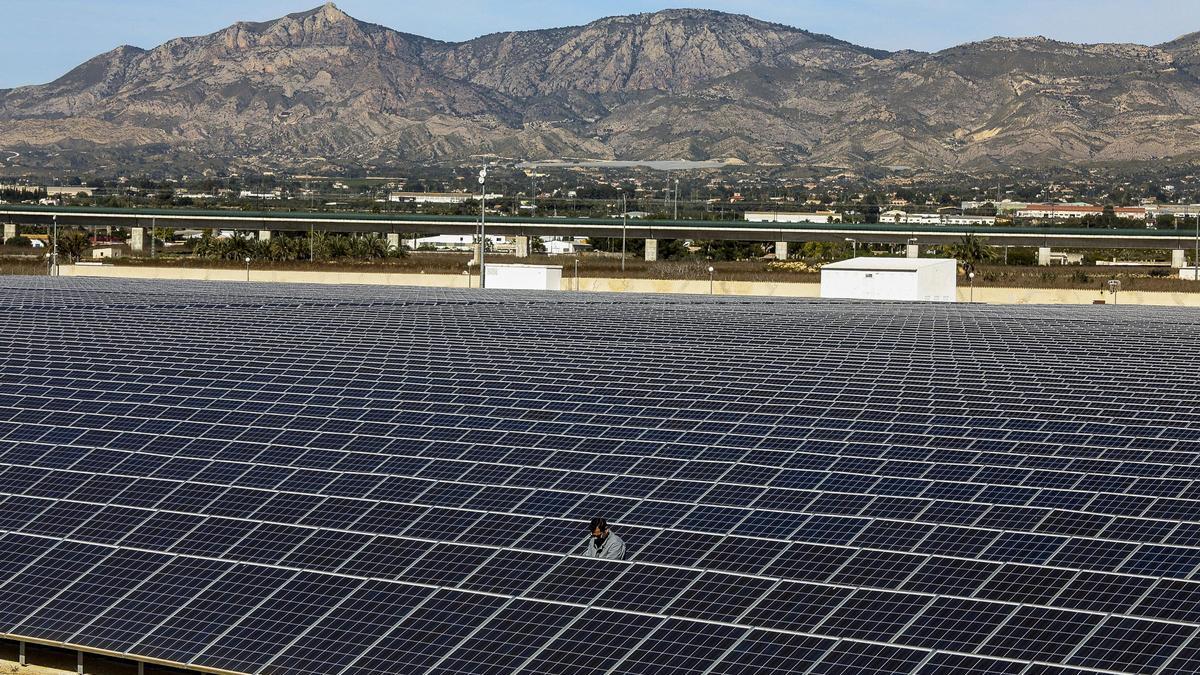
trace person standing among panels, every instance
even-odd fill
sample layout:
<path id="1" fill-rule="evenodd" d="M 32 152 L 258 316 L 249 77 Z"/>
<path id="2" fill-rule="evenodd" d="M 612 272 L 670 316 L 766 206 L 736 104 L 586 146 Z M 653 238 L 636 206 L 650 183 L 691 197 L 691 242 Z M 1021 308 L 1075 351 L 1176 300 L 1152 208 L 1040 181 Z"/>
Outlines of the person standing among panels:
<path id="1" fill-rule="evenodd" d="M 597 517 L 591 520 L 590 527 L 591 535 L 584 542 L 585 549 L 583 555 L 587 557 L 615 560 L 623 560 L 625 553 L 625 546 L 622 540 L 616 534 L 612 533 L 605 519 Z"/>

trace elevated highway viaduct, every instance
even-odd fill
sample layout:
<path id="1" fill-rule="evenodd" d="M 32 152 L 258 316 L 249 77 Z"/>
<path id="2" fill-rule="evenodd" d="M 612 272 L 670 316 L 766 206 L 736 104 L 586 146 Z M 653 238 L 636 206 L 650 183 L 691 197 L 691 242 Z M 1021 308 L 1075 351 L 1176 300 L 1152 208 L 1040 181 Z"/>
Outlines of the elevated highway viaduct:
<path id="1" fill-rule="evenodd" d="M 933 225 L 776 223 L 685 220 L 672 221 L 603 219 L 541 217 L 537 218 L 488 216 L 487 233 L 517 238 L 518 256 L 527 255 L 531 236 L 597 236 L 646 240 L 646 259 L 655 260 L 658 239 L 705 239 L 774 242 L 777 255 L 785 257 L 790 243 L 815 241 L 830 242 L 851 239 L 859 243 L 907 245 L 910 256 L 917 256 L 918 246 L 956 243 L 970 233 L 985 239 L 990 246 L 1038 247 L 1040 264 L 1049 264 L 1051 248 L 1100 249 L 1120 248 L 1172 250 L 1172 264 L 1178 268 L 1186 264 L 1184 252 L 1197 246 L 1196 234 L 1185 230 L 1119 229 L 1064 227 L 949 226 Z M 146 230 L 152 227 L 211 229 L 257 232 L 262 239 L 274 232 L 319 231 L 334 233 L 376 233 L 387 236 L 392 245 L 398 245 L 402 234 L 471 234 L 477 232 L 478 217 L 375 213 L 161 209 L 0 205 L 0 218 L 6 239 L 16 234 L 17 226 L 46 226 L 53 223 L 89 229 L 117 227 L 130 229 L 130 246 L 136 251 L 142 249 Z"/>

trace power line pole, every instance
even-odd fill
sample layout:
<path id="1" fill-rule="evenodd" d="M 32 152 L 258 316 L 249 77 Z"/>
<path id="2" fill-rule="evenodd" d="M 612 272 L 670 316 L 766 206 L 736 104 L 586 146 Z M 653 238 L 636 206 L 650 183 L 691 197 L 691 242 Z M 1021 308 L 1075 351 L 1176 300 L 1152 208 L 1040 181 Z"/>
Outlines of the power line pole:
<path id="1" fill-rule="evenodd" d="M 480 282 L 480 289 L 486 288 L 485 252 L 486 246 L 486 183 L 487 171 L 485 166 L 479 173 L 478 181 L 481 187 L 480 235 L 479 248 Z"/>

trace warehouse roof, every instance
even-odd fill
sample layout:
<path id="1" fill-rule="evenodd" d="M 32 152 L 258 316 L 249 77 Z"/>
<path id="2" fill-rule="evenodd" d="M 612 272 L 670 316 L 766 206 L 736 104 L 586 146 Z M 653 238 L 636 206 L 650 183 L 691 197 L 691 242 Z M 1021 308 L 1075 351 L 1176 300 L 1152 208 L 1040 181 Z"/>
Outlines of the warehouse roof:
<path id="1" fill-rule="evenodd" d="M 938 258 L 915 259 L 911 258 L 860 257 L 824 265 L 821 269 L 875 271 L 915 271 L 919 269 L 957 263 L 954 259 Z"/>

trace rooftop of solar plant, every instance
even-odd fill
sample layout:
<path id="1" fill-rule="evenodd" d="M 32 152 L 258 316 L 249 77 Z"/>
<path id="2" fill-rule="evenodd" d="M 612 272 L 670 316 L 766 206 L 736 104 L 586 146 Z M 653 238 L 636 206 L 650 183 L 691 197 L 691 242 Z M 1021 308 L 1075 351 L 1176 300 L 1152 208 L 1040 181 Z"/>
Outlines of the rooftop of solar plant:
<path id="1" fill-rule="evenodd" d="M 1200 671 L 1200 415 L 1194 404 L 1200 314 L 1170 308 L 892 304 L 695 296 L 654 296 L 12 277 L 0 285 L 0 635 L 236 673 L 654 673 L 1188 674 Z M 629 548 L 624 562 L 582 558 L 588 519 L 605 515 Z"/>

